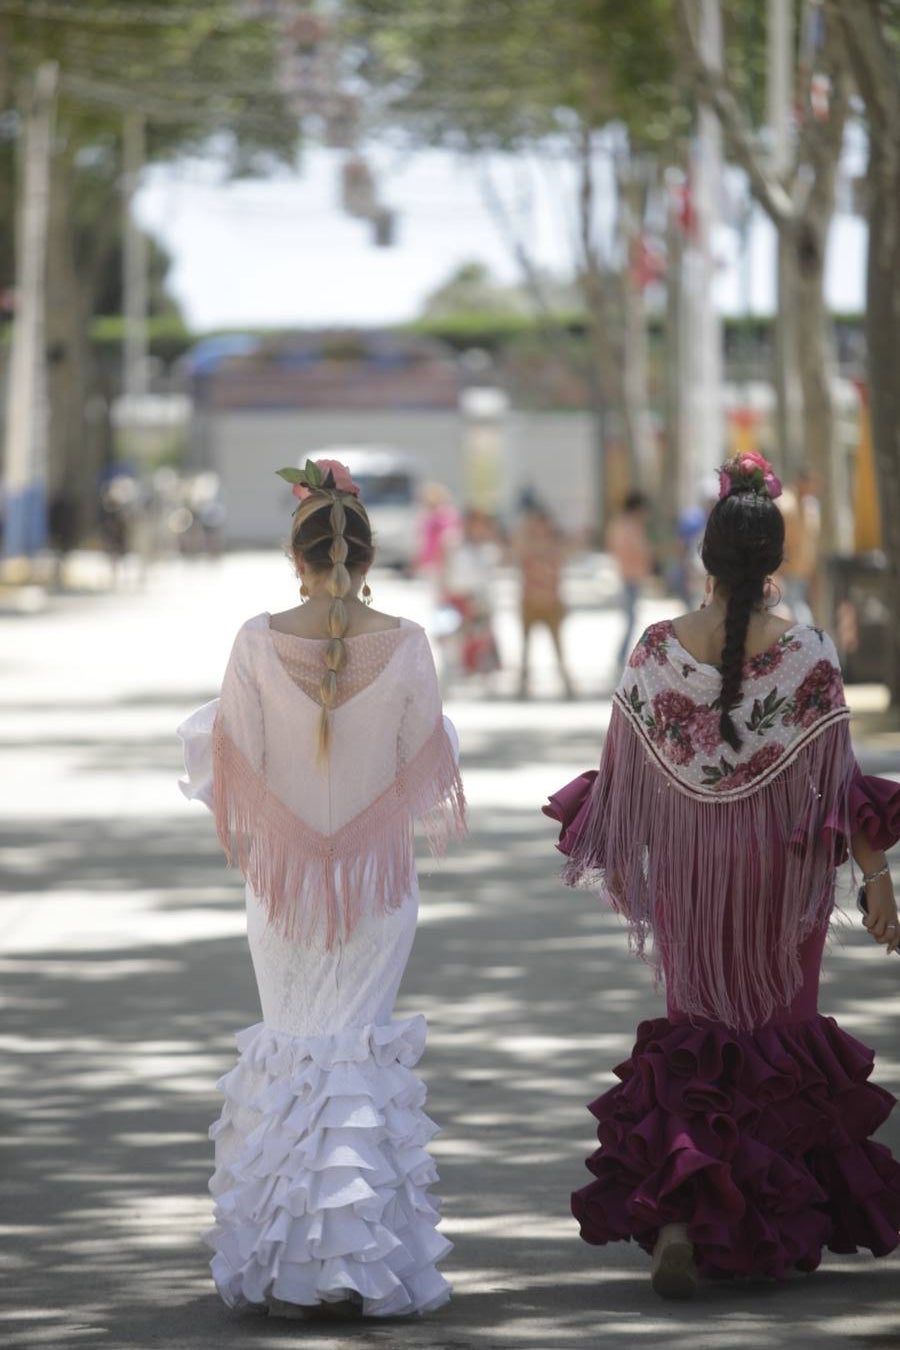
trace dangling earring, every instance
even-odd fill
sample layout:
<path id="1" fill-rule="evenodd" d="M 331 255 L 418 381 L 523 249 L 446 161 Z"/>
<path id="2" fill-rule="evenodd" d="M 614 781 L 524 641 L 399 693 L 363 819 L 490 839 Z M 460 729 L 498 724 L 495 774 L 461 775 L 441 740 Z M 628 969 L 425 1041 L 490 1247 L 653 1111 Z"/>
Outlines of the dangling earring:
<path id="1" fill-rule="evenodd" d="M 772 578 L 768 577 L 764 582 L 763 595 L 763 604 L 765 609 L 776 609 L 781 602 L 782 598 L 782 594 L 781 590 Z"/>
<path id="2" fill-rule="evenodd" d="M 363 603 L 368 606 L 371 606 L 372 602 L 372 592 L 366 579 L 364 582 L 362 589 L 362 595 Z"/>
<path id="3" fill-rule="evenodd" d="M 299 590 L 301 604 L 306 602 L 309 597 L 309 592 L 306 586 L 305 580 L 301 580 L 300 591 Z"/>

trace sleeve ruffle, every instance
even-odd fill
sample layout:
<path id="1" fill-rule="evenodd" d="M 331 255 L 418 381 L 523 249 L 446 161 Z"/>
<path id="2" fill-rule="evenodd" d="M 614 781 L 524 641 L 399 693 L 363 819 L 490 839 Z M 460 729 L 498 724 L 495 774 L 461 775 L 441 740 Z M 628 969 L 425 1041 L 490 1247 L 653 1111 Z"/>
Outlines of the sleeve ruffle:
<path id="1" fill-rule="evenodd" d="M 183 794 L 190 800 L 198 800 L 213 810 L 213 729 L 219 705 L 219 699 L 215 699 L 200 707 L 181 723 L 176 732 L 182 740 L 186 777 L 179 779 L 179 786 Z"/>
<path id="2" fill-rule="evenodd" d="M 849 797 L 849 819 L 852 832 L 862 831 L 872 849 L 887 850 L 900 839 L 900 783 L 891 780 L 863 774 L 859 770 L 850 784 Z"/>
<path id="3" fill-rule="evenodd" d="M 577 842 L 581 829 L 589 811 L 593 784 L 597 776 L 597 770 L 589 770 L 579 775 L 549 797 L 548 803 L 542 807 L 543 813 L 560 824 L 560 835 L 556 847 L 567 856 L 571 854 Z"/>

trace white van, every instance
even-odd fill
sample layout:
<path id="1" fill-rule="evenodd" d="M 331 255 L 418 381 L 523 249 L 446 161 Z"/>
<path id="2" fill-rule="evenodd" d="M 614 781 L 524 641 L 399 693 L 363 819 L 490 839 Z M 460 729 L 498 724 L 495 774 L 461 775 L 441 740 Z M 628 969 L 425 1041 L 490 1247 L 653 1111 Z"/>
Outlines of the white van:
<path id="1" fill-rule="evenodd" d="M 415 558 L 417 541 L 419 474 L 415 461 L 410 457 L 387 447 L 331 446 L 313 450 L 299 462 L 298 467 L 303 467 L 307 459 L 335 459 L 346 465 L 360 490 L 360 495 L 370 517 L 376 545 L 378 565 L 406 570 L 411 567 Z"/>

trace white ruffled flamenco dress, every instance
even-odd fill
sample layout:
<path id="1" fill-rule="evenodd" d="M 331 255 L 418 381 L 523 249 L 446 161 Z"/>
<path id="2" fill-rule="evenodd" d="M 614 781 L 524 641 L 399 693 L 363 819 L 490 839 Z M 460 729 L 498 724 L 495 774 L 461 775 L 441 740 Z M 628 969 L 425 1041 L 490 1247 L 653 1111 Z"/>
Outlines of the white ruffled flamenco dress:
<path id="1" fill-rule="evenodd" d="M 226 1097 L 221 1115 L 209 1132 L 215 1143 L 215 1170 L 209 1185 L 215 1201 L 215 1225 L 203 1236 L 214 1253 L 210 1268 L 222 1299 L 233 1309 L 265 1307 L 274 1313 L 351 1300 L 369 1317 L 431 1311 L 448 1300 L 451 1287 L 435 1266 L 453 1245 L 436 1231 L 440 1203 L 427 1192 L 438 1176 L 426 1146 L 437 1128 L 423 1110 L 426 1090 L 414 1069 L 425 1047 L 426 1025 L 423 1017 L 394 1021 L 391 1014 L 414 937 L 419 900 L 415 869 L 391 864 L 389 881 L 402 886 L 387 906 L 368 905 L 347 919 L 357 893 L 378 890 L 385 858 L 334 859 L 328 899 L 337 916 L 328 935 L 303 930 L 256 895 L 253 856 L 241 855 L 239 811 L 222 776 L 242 735 L 238 717 L 224 718 L 218 699 L 198 710 L 180 727 L 188 776 L 181 790 L 215 809 L 218 823 L 246 875 L 247 931 L 264 1020 L 237 1034 L 238 1062 L 217 1084 Z M 271 633 L 263 637 L 256 619 L 241 629 L 229 669 L 234 697 L 234 667 L 242 635 L 251 629 L 250 655 L 270 726 L 275 722 L 265 698 L 266 645 L 284 662 L 284 635 Z M 445 721 L 440 723 L 442 774 L 447 774 L 446 746 L 456 751 L 453 728 Z M 340 755 L 341 707 L 336 710 L 331 756 Z M 288 638 L 299 661 L 306 656 L 305 639 Z M 370 634 L 347 640 L 360 657 Z M 419 629 L 405 624 L 399 632 L 414 641 Z M 433 807 L 443 789 L 435 784 L 428 805 Z M 291 709 L 292 720 L 306 712 L 300 703 Z M 312 670 L 319 671 L 318 656 L 310 652 Z"/>

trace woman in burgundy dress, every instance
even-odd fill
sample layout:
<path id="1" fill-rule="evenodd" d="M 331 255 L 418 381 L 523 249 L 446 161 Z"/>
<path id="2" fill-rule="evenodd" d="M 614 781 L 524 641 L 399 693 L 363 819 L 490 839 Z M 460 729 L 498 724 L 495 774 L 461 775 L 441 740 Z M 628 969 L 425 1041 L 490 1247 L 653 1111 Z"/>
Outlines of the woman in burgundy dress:
<path id="1" fill-rule="evenodd" d="M 600 769 L 563 788 L 544 810 L 560 821 L 568 884 L 593 886 L 628 922 L 633 947 L 665 982 L 668 1015 L 640 1024 L 632 1057 L 615 1070 L 621 1082 L 592 1104 L 600 1146 L 587 1163 L 595 1179 L 572 1196 L 572 1209 L 589 1243 L 634 1239 L 653 1255 L 653 1286 L 661 1296 L 689 1297 L 699 1277 L 771 1276 L 816 1268 L 824 1246 L 843 1254 L 864 1247 L 881 1256 L 898 1246 L 900 1166 L 871 1136 L 888 1116 L 895 1098 L 868 1081 L 874 1054 L 817 1011 L 819 967 L 834 901 L 836 867 L 851 853 L 861 874 L 868 933 L 890 953 L 898 948 L 900 926 L 885 850 L 900 837 L 900 784 L 863 777 L 854 758 L 838 662 L 832 641 L 819 629 L 778 620 L 765 606 L 768 580 L 781 564 L 785 529 L 774 499 L 781 487 L 765 460 L 754 454 L 732 459 L 721 471 L 721 497 L 709 517 L 701 554 L 711 582 L 703 609 L 648 628 L 635 647 L 616 691 Z"/>

